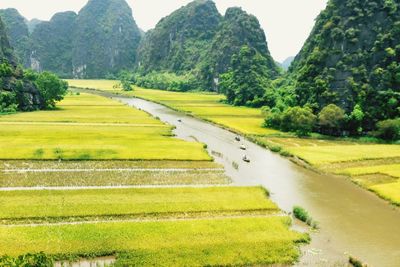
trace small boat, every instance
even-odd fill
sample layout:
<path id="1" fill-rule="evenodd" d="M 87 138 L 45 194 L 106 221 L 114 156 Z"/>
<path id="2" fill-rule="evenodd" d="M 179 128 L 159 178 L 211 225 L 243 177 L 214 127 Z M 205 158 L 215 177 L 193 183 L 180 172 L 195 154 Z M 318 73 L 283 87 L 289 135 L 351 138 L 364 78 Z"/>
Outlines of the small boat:
<path id="1" fill-rule="evenodd" d="M 239 136 L 236 136 L 235 139 L 236 141 L 240 142 L 241 140 Z"/>
<path id="2" fill-rule="evenodd" d="M 246 146 L 243 144 L 240 146 L 241 151 L 242 150 L 247 150 Z"/>
<path id="3" fill-rule="evenodd" d="M 182 120 L 180 119 L 178 119 L 178 122 L 182 122 Z"/>
<path id="4" fill-rule="evenodd" d="M 247 155 L 246 155 L 242 158 L 244 162 L 250 163 L 250 159 L 251 158 L 247 157 Z"/>

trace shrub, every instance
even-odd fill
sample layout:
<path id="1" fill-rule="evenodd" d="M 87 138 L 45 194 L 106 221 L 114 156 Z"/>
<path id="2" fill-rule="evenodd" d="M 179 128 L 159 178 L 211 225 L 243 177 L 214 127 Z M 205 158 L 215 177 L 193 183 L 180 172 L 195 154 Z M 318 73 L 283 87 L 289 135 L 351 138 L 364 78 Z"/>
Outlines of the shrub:
<path id="1" fill-rule="evenodd" d="M 298 206 L 295 206 L 293 209 L 293 213 L 295 217 L 296 218 L 304 222 L 307 222 L 308 218 L 309 220 L 309 215 L 307 211 L 303 208 Z"/>
<path id="2" fill-rule="evenodd" d="M 299 206 L 295 206 L 294 208 L 293 206 L 293 213 L 294 217 L 304 222 L 308 225 L 315 229 L 319 228 L 318 227 L 318 223 L 312 219 L 312 218 L 305 209 Z"/>
<path id="3" fill-rule="evenodd" d="M 56 101 L 61 101 L 64 97 L 67 91 L 68 87 L 68 83 L 60 79 L 55 74 L 48 72 L 44 72 L 37 75 L 36 84 L 44 100 L 46 108 L 54 108 Z"/>
<path id="4" fill-rule="evenodd" d="M 377 130 L 374 134 L 375 136 L 386 140 L 395 141 L 400 139 L 400 118 L 397 118 L 397 119 L 381 121 L 377 123 Z"/>
<path id="5" fill-rule="evenodd" d="M 165 90 L 172 91 L 186 91 L 195 90 L 199 88 L 199 83 L 193 74 L 187 73 L 182 75 L 178 75 L 174 73 L 164 72 L 152 72 L 145 75 L 141 75 L 137 73 L 131 77 L 131 81 L 136 85 L 144 88 Z"/>
<path id="6" fill-rule="evenodd" d="M 318 122 L 321 132 L 326 133 L 330 135 L 337 135 L 340 131 L 343 122 L 345 118 L 345 111 L 339 107 L 333 104 L 330 104 L 322 109 L 320 113 L 318 115 Z"/>
<path id="7" fill-rule="evenodd" d="M 297 135 L 301 136 L 305 136 L 309 135 L 313 128 L 315 124 L 316 120 L 316 116 L 313 114 L 311 109 L 306 107 L 302 108 L 297 106 L 298 107 L 293 107 L 289 108 L 283 112 L 282 117 L 281 125 L 281 129 L 285 131 L 291 131 L 296 132 Z"/>
<path id="8" fill-rule="evenodd" d="M 22 255 L 16 258 L 13 258 L 8 256 L 4 256 L 0 257 L 0 266 L 18 267 L 21 266 L 43 267 L 49 267 L 54 266 L 54 264 L 53 259 L 42 252 L 40 253 L 34 254 L 30 254 Z"/>
<path id="9" fill-rule="evenodd" d="M 366 267 L 367 265 L 362 263 L 361 261 L 354 257 L 350 256 L 349 259 L 349 263 L 351 266 L 358 267 Z"/>
<path id="10" fill-rule="evenodd" d="M 4 92 L 0 92 L 0 113 L 9 113 L 16 112 L 18 107 L 17 103 L 16 94 L 12 92 L 2 91 Z"/>

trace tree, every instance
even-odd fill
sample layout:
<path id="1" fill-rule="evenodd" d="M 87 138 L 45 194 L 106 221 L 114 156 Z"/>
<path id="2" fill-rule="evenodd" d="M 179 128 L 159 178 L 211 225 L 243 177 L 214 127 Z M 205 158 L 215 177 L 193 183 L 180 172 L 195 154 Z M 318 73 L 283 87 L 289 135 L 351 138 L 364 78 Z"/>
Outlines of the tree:
<path id="1" fill-rule="evenodd" d="M 127 79 L 122 79 L 120 83 L 121 83 L 122 89 L 124 91 L 131 91 L 133 90 L 131 82 Z"/>
<path id="2" fill-rule="evenodd" d="M 363 130 L 362 125 L 363 120 L 365 116 L 365 115 L 360 105 L 358 104 L 356 105 L 355 105 L 353 110 L 348 119 L 349 123 L 348 125 L 350 128 L 349 130 L 354 133 L 361 134 Z"/>
<path id="3" fill-rule="evenodd" d="M 12 92 L 2 91 L 0 93 L 0 113 L 5 113 L 16 112 L 18 108 L 16 96 L 16 94 Z"/>
<path id="4" fill-rule="evenodd" d="M 400 139 L 400 118 L 397 118 L 397 119 L 381 121 L 377 123 L 377 131 L 373 134 L 376 136 L 383 139 L 388 140 L 394 141 Z"/>
<path id="5" fill-rule="evenodd" d="M 281 129 L 285 131 L 291 131 L 296 132 L 297 135 L 301 136 L 305 136 L 309 135 L 313 128 L 315 124 L 316 120 L 316 116 L 313 114 L 311 109 L 307 107 L 302 108 L 302 107 L 297 106 L 295 107 L 291 107 L 284 111 L 282 115 Z"/>
<path id="6" fill-rule="evenodd" d="M 339 132 L 341 128 L 343 122 L 345 118 L 345 111 L 339 107 L 333 104 L 330 104 L 322 109 L 320 113 L 318 115 L 318 123 L 320 127 L 321 132 L 326 133 L 332 135 L 337 135 Z"/>
<path id="7" fill-rule="evenodd" d="M 61 101 L 64 97 L 67 91 L 68 87 L 68 83 L 58 78 L 55 74 L 48 72 L 44 72 L 37 75 L 36 84 L 39 91 L 44 100 L 45 106 L 47 108 L 54 108 L 57 101 Z"/>
<path id="8" fill-rule="evenodd" d="M 251 105 L 259 99 L 261 99 L 264 95 L 266 90 L 270 85 L 269 73 L 266 61 L 266 59 L 254 49 L 247 46 L 243 46 L 238 54 L 234 54 L 232 57 L 232 68 L 226 73 L 220 76 L 220 91 L 227 96 L 227 101 L 232 104 L 237 105 Z"/>

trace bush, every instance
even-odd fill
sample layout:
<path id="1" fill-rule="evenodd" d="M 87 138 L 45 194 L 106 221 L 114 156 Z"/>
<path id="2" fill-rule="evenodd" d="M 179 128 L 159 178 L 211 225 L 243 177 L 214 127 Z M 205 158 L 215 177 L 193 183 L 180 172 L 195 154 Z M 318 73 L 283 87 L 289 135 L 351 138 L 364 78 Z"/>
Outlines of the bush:
<path id="1" fill-rule="evenodd" d="M 308 225 L 315 229 L 319 228 L 318 227 L 318 223 L 312 219 L 312 218 L 304 208 L 298 206 L 294 206 L 296 207 L 293 207 L 293 213 L 294 217 L 304 222 Z"/>
<path id="2" fill-rule="evenodd" d="M 377 130 L 374 134 L 375 136 L 386 140 L 395 141 L 400 139 L 400 118 L 397 118 L 397 119 L 381 121 L 377 123 Z"/>
<path id="3" fill-rule="evenodd" d="M 48 72 L 44 72 L 37 75 L 36 84 L 39 91 L 44 100 L 46 108 L 54 108 L 57 101 L 61 101 L 64 97 L 67 91 L 68 87 L 68 83 L 62 80 L 56 75 L 52 73 Z"/>
<path id="4" fill-rule="evenodd" d="M 362 263 L 361 261 L 354 257 L 350 256 L 349 259 L 349 263 L 351 266 L 358 267 L 366 267 L 367 265 Z"/>
<path id="5" fill-rule="evenodd" d="M 7 256 L 0 257 L 0 266 L 17 267 L 21 266 L 42 267 L 49 267 L 54 266 L 54 263 L 52 258 L 43 253 L 40 253 L 36 254 L 30 254 L 22 255 L 16 258 L 14 258 Z"/>
<path id="6" fill-rule="evenodd" d="M 134 74 L 131 80 L 135 85 L 145 88 L 152 89 L 158 89 L 163 90 L 184 92 L 185 91 L 195 90 L 199 88 L 199 84 L 195 76 L 189 73 L 182 75 L 178 75 L 173 73 L 163 72 L 152 72 L 145 75 Z"/>
<path id="7" fill-rule="evenodd" d="M 18 105 L 15 103 L 17 103 L 16 94 L 12 92 L 11 92 L 4 91 L 0 92 L 0 113 L 12 113 L 17 111 Z"/>
<path id="8" fill-rule="evenodd" d="M 306 107 L 302 108 L 297 106 L 298 107 L 293 107 L 289 108 L 282 113 L 281 123 L 280 128 L 284 131 L 291 131 L 295 132 L 298 136 L 305 136 L 309 135 L 315 125 L 316 120 L 316 116 L 312 112 L 312 110 Z"/>
<path id="9" fill-rule="evenodd" d="M 331 135 L 339 135 L 342 124 L 345 119 L 345 111 L 339 107 L 333 104 L 330 104 L 322 109 L 321 111 L 318 115 L 318 122 L 320 129 L 321 132 L 324 133 Z"/>
<path id="10" fill-rule="evenodd" d="M 309 220 L 309 215 L 307 211 L 303 208 L 298 206 L 295 206 L 293 209 L 293 213 L 295 217 L 296 218 L 304 222 L 307 222 L 308 218 Z"/>

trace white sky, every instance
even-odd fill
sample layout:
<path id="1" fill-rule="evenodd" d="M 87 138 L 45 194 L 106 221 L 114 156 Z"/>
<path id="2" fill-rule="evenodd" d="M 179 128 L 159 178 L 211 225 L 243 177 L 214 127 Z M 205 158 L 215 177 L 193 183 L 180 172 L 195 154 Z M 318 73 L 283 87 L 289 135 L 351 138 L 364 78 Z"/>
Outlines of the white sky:
<path id="1" fill-rule="evenodd" d="M 227 8 L 233 6 L 240 6 L 246 11 L 256 16 L 266 33 L 270 51 L 275 60 L 281 62 L 290 56 L 295 56 L 301 48 L 313 27 L 315 18 L 325 7 L 328 0 L 215 0 L 220 13 L 224 14 Z M 0 9 L 11 7 L 18 9 L 22 15 L 28 19 L 37 18 L 43 20 L 48 20 L 57 12 L 70 10 L 78 12 L 84 6 L 88 0 L 0 0 Z M 190 2 L 192 0 L 127 0 L 133 10 L 134 17 L 139 27 L 146 31 L 154 27 L 159 20 L 178 8 Z"/>

